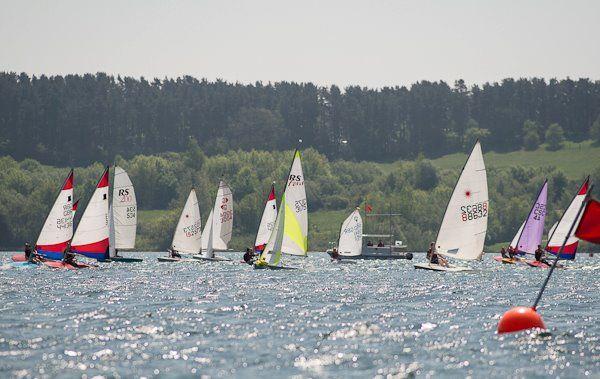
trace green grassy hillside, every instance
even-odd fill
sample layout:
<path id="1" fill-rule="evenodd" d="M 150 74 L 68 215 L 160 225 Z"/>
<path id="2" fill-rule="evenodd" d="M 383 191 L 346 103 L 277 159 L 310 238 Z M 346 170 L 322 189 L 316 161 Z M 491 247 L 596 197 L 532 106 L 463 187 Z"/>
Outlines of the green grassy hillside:
<path id="1" fill-rule="evenodd" d="M 580 143 L 565 142 L 564 148 L 558 151 L 549 151 L 543 146 L 534 151 L 526 151 L 522 150 L 508 153 L 485 152 L 485 145 L 483 145 L 485 163 L 488 168 L 505 168 L 513 166 L 530 167 L 534 168 L 549 167 L 553 166 L 562 171 L 570 179 L 579 179 L 591 173 L 600 168 L 600 146 L 593 145 L 591 141 L 585 141 Z M 466 154 L 456 153 L 455 154 L 447 155 L 431 161 L 438 169 L 459 169 L 463 166 L 466 159 Z M 397 162 L 377 165 L 386 173 L 390 173 L 396 166 L 403 164 L 403 161 Z"/>

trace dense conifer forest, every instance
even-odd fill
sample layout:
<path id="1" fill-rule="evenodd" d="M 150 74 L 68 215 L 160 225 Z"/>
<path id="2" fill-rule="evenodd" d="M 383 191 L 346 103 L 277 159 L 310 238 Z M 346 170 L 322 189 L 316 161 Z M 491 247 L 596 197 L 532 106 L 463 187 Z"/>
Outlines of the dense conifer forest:
<path id="1" fill-rule="evenodd" d="M 104 165 L 117 163 L 128 171 L 137 189 L 140 214 L 138 248 L 145 250 L 164 250 L 170 242 L 177 217 L 192 184 L 198 189 L 203 220 L 207 218 L 220 176 L 227 180 L 234 191 L 235 207 L 233 248 L 241 248 L 252 244 L 268 188 L 275 180 L 279 196 L 293 149 L 301 138 L 309 208 L 309 250 L 322 250 L 337 237 L 337 228 L 347 212 L 368 202 L 377 210 L 393 209 L 403 215 L 394 221 L 394 233 L 414 250 L 422 250 L 434 237 L 464 157 L 453 153 L 468 151 L 477 138 L 483 141 L 484 153 L 497 152 L 488 170 L 491 209 L 487 245 L 510 240 L 529 209 L 533 197 L 546 177 L 550 182 L 548 227 L 556 220 L 587 173 L 600 179 L 600 82 L 585 79 L 573 80 L 512 79 L 468 87 L 465 83 L 421 82 L 409 86 L 374 89 L 355 87 L 321 87 L 308 83 L 256 83 L 252 85 L 186 78 L 151 80 L 103 75 L 32 76 L 0 72 L 0 248 L 14 248 L 29 240 L 33 243 L 69 167 L 75 167 L 75 195 L 84 206 Z M 388 228 L 381 221 L 368 220 L 371 230 Z M 522 158 L 535 156 L 542 164 L 529 165 Z M 573 162 L 574 150 L 584 159 Z M 566 144 L 579 150 L 562 149 Z"/>
<path id="2" fill-rule="evenodd" d="M 350 86 L 343 89 L 333 86 L 327 88 L 308 83 L 287 82 L 244 84 L 202 80 L 187 76 L 175 79 L 153 80 L 95 74 L 40 77 L 6 72 L 0 74 L 0 155 L 9 155 L 18 160 L 32 158 L 46 164 L 62 166 L 79 166 L 97 162 L 112 162 L 117 154 L 128 159 L 136 155 L 184 151 L 193 137 L 207 155 L 224 154 L 231 150 L 291 150 L 301 138 L 305 148 L 311 147 L 332 159 L 385 162 L 416 158 L 420 153 L 429 159 L 468 149 L 477 137 L 485 143 L 486 151 L 510 151 L 535 148 L 545 142 L 558 149 L 562 140 L 580 141 L 600 136 L 600 126 L 593 128 L 595 119 L 600 124 L 600 81 L 582 80 L 505 79 L 501 82 L 469 86 L 460 79 L 454 83 L 421 81 L 408 87 L 388 87 L 377 89 Z"/>

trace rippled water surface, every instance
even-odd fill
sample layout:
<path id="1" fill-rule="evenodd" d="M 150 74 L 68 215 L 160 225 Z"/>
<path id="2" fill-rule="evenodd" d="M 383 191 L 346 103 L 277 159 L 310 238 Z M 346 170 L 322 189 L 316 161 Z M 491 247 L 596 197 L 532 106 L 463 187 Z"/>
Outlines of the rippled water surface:
<path id="1" fill-rule="evenodd" d="M 579 257 L 568 265 L 573 268 L 555 272 L 540 308 L 550 333 L 523 333 L 500 337 L 495 332 L 499 316 L 512 305 L 530 305 L 547 271 L 523 266 L 501 265 L 487 256 L 474 273 L 446 274 L 413 269 L 411 261 L 359 261 L 354 265 L 331 264 L 323 253 L 304 259 L 286 257 L 287 263 L 302 268 L 295 271 L 255 270 L 237 261 L 242 254 L 227 254 L 237 260 L 225 263 L 158 263 L 157 254 L 143 253 L 143 263 L 101 263 L 98 268 L 74 271 L 45 268 L 7 268 L 11 255 L 2 253 L 0 276 L 0 377 L 90 377 L 98 375 L 110 377 L 160 376 L 179 377 L 201 376 L 272 377 L 309 377 L 440 376 L 600 377 L 600 344 L 598 275 L 600 258 Z M 419 254 L 414 261 L 425 260 Z"/>

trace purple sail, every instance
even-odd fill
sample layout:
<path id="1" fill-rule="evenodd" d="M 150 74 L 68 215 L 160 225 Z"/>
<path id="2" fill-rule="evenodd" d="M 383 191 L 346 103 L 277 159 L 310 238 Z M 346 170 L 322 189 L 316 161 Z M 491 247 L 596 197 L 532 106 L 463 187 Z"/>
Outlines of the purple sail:
<path id="1" fill-rule="evenodd" d="M 534 254 L 537 248 L 541 243 L 544 227 L 546 213 L 547 195 L 547 181 L 545 181 L 541 189 L 535 202 L 532 207 L 517 243 L 517 249 L 521 254 L 525 253 Z"/>

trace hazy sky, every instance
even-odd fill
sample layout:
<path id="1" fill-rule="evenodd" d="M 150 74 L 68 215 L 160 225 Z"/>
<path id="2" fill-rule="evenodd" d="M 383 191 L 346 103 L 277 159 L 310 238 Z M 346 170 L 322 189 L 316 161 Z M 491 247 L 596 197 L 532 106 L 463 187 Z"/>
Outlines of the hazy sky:
<path id="1" fill-rule="evenodd" d="M 407 85 L 422 79 L 452 81 L 461 77 L 470 84 L 497 80 L 507 77 L 587 77 L 600 80 L 600 1 L 553 0 L 533 1 L 452 0 L 426 1 L 330 1 L 326 0 L 170 1 L 163 0 L 117 1 L 0 1 L 0 70 L 34 73 L 57 74 L 94 72 L 162 78 L 188 74 L 193 76 L 244 82 L 289 80 L 341 85 L 356 84 L 370 86 Z"/>

